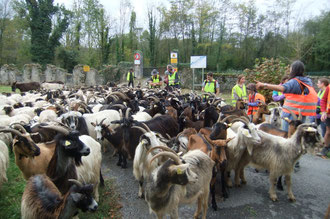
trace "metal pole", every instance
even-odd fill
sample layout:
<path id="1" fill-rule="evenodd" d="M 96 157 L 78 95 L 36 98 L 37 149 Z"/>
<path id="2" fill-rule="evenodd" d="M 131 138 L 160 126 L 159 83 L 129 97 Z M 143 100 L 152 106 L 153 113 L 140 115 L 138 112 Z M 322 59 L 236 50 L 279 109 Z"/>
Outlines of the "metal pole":
<path id="1" fill-rule="evenodd" d="M 195 69 L 193 67 L 193 90 L 194 92 L 194 88 L 195 78 L 195 70 L 194 72 Z"/>
<path id="2" fill-rule="evenodd" d="M 204 68 L 202 68 L 202 84 L 204 81 Z"/>

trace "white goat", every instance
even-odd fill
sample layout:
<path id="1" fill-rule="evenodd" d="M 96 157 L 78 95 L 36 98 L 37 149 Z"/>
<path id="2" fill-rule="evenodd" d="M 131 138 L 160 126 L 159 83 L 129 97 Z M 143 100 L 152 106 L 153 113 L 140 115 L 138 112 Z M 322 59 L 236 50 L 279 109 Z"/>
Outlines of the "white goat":
<path id="1" fill-rule="evenodd" d="M 155 168 L 158 166 L 155 161 L 153 163 L 149 169 L 148 170 L 149 163 L 151 159 L 154 154 L 150 153 L 147 153 L 151 148 L 159 146 L 165 146 L 166 148 L 166 144 L 160 140 L 161 135 L 157 133 L 152 131 L 148 128 L 148 131 L 142 128 L 143 127 L 134 126 L 131 128 L 137 128 L 141 130 L 144 134 L 140 137 L 140 141 L 137 147 L 136 148 L 133 163 L 133 174 L 135 178 L 139 183 L 139 190 L 138 195 L 141 199 L 144 195 L 143 186 L 144 179 L 148 178 L 150 170 Z"/>
<path id="2" fill-rule="evenodd" d="M 288 193 L 288 197 L 291 202 L 296 200 L 292 192 L 291 185 L 291 175 L 294 169 L 294 165 L 302 155 L 306 153 L 308 149 L 313 149 L 316 143 L 320 141 L 320 137 L 315 124 L 305 124 L 298 125 L 296 132 L 288 139 L 269 134 L 258 129 L 258 134 L 261 139 L 261 144 L 256 144 L 251 147 L 247 156 L 243 156 L 239 165 L 245 166 L 249 162 L 258 168 L 269 169 L 270 191 L 269 189 L 270 198 L 274 201 L 278 200 L 275 190 L 277 179 L 280 175 L 285 175 L 286 182 Z"/>
<path id="3" fill-rule="evenodd" d="M 2 141 L 0 139 L 0 189 L 3 183 L 8 181 L 6 173 L 7 169 L 9 165 L 9 157 L 7 145 Z"/>
<path id="4" fill-rule="evenodd" d="M 178 218 L 178 208 L 179 204 L 198 202 L 197 208 L 194 215 L 194 218 L 198 218 L 203 204 L 203 214 L 202 218 L 205 219 L 208 207 L 209 187 L 212 176 L 212 170 L 215 164 L 216 163 L 203 152 L 199 150 L 193 150 L 186 153 L 181 159 L 177 154 L 170 152 L 163 152 L 159 153 L 152 158 L 150 162 L 161 156 L 165 156 L 171 158 L 157 168 L 152 171 L 147 180 L 145 196 L 149 206 L 150 212 L 154 212 L 157 216 L 158 219 L 162 219 L 165 214 L 170 214 L 172 218 Z"/>
<path id="5" fill-rule="evenodd" d="M 243 184 L 247 183 L 244 176 L 244 172 L 241 166 L 238 165 L 244 153 L 246 153 L 246 150 L 251 150 L 251 147 L 256 144 L 260 144 L 261 140 L 257 133 L 257 129 L 255 125 L 246 120 L 241 118 L 238 118 L 231 121 L 234 123 L 232 127 L 227 129 L 227 139 L 232 138 L 234 139 L 227 143 L 227 162 L 226 171 L 230 172 L 231 170 L 235 170 L 235 185 L 240 187 L 239 176 L 241 179 Z M 230 179 L 231 178 L 227 178 L 227 185 L 232 188 L 232 183 Z M 240 122 L 234 122 L 238 120 Z"/>

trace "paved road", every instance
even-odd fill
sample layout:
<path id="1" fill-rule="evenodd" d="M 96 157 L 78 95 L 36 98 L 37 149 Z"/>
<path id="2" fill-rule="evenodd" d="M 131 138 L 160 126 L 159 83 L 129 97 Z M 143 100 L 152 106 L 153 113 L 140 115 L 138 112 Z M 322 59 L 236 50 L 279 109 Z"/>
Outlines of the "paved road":
<path id="1" fill-rule="evenodd" d="M 265 172 L 256 173 L 253 168 L 246 168 L 245 172 L 248 183 L 244 187 L 230 189 L 229 199 L 222 201 L 218 195 L 218 211 L 213 211 L 210 206 L 207 214 L 207 218 L 278 218 L 295 218 L 300 219 L 323 218 L 328 205 L 330 202 L 330 160 L 325 160 L 315 156 L 307 154 L 300 159 L 300 170 L 294 173 L 292 178 L 293 186 L 293 192 L 297 200 L 295 203 L 290 203 L 287 199 L 287 195 L 286 191 L 277 191 L 279 201 L 274 203 L 269 199 L 268 194 L 269 185 L 268 176 Z M 128 162 L 128 169 L 122 169 L 116 166 L 117 157 L 111 157 L 111 152 L 104 154 L 102 167 L 105 177 L 115 178 L 118 190 L 121 195 L 121 201 L 123 205 L 122 214 L 125 219 L 136 219 L 157 218 L 153 215 L 150 215 L 147 204 L 145 201 L 137 197 L 138 188 L 138 184 L 132 173 L 132 162 Z M 187 205 L 180 207 L 179 212 L 180 218 L 192 218 L 196 205 Z"/>

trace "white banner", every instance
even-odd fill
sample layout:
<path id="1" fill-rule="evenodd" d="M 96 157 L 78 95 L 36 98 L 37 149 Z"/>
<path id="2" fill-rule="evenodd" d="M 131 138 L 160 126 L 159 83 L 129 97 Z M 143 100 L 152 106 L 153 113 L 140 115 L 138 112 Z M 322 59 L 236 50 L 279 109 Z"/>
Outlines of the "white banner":
<path id="1" fill-rule="evenodd" d="M 206 68 L 207 62 L 207 56 L 191 56 L 190 67 L 193 68 Z"/>

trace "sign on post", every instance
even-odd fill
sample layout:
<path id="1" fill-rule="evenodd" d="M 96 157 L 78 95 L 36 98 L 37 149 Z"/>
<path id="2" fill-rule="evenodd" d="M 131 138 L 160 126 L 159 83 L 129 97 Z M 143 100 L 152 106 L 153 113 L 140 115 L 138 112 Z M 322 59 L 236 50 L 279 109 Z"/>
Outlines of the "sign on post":
<path id="1" fill-rule="evenodd" d="M 177 64 L 178 63 L 177 54 L 176 52 L 171 52 L 171 64 Z"/>
<path id="2" fill-rule="evenodd" d="M 86 65 L 83 66 L 83 71 L 85 72 L 89 72 L 90 70 L 90 66 Z"/>
<path id="3" fill-rule="evenodd" d="M 207 56 L 191 56 L 190 67 L 193 68 L 202 68 L 202 69 L 206 68 L 207 61 L 207 57 L 206 59 Z"/>
<path id="4" fill-rule="evenodd" d="M 140 65 L 141 61 L 140 62 L 141 58 L 141 57 L 139 53 L 135 53 L 134 58 L 134 64 L 139 65 Z"/>
<path id="5" fill-rule="evenodd" d="M 206 68 L 207 64 L 207 57 L 205 56 L 191 56 L 190 66 L 193 70 L 193 91 L 195 87 L 196 86 L 194 85 L 199 86 L 203 84 L 195 84 L 195 68 L 202 68 L 202 83 L 204 80 L 204 69 Z"/>

